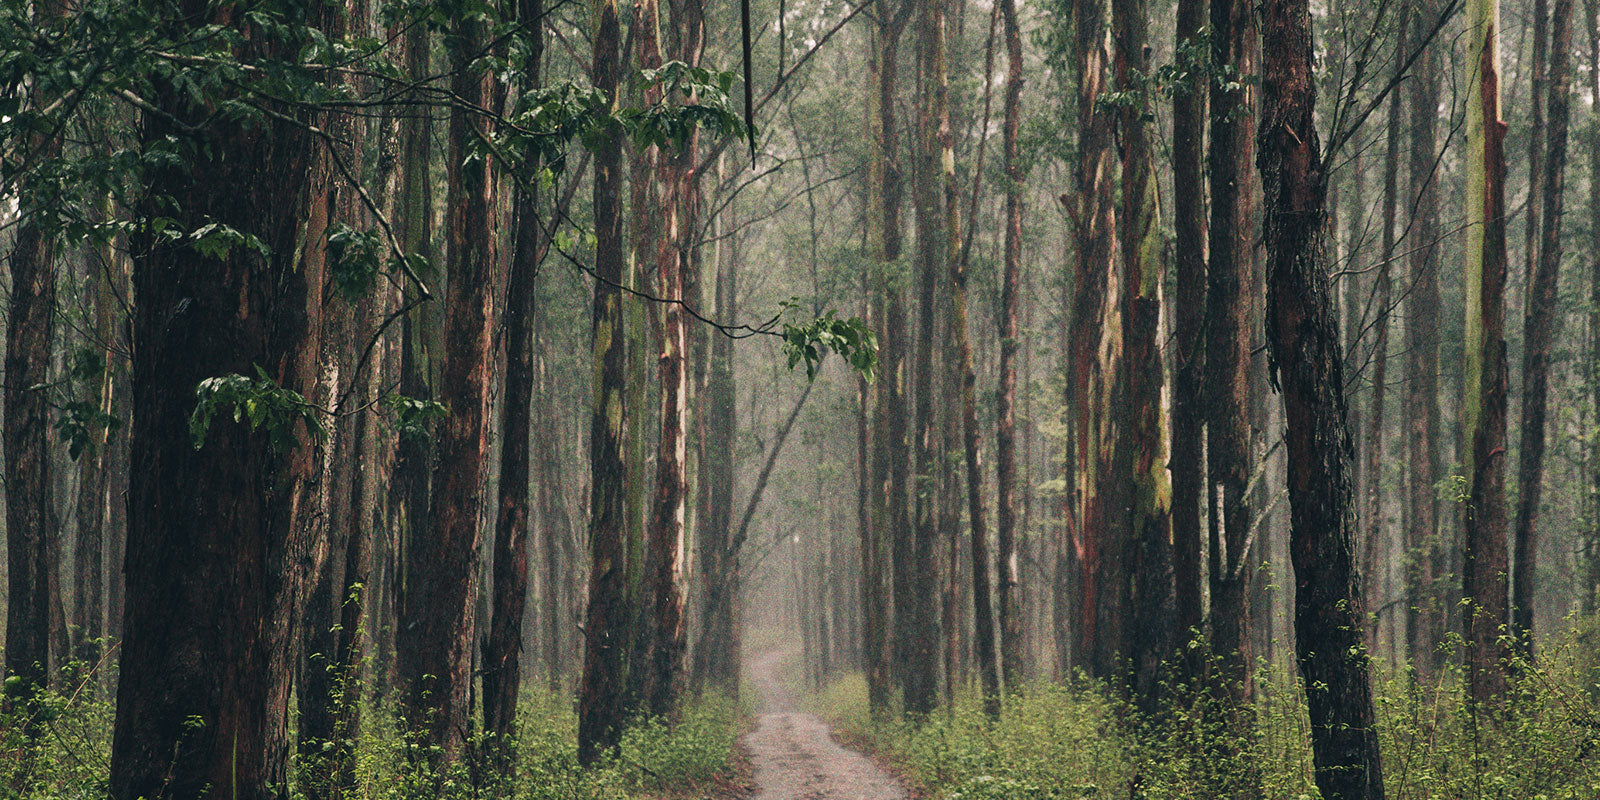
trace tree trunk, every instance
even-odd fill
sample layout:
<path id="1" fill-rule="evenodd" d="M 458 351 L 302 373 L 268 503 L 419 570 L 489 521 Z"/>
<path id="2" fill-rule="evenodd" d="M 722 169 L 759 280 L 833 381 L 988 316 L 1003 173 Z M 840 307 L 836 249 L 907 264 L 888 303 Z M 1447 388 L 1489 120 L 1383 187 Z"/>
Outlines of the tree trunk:
<path id="1" fill-rule="evenodd" d="M 1205 386 L 1206 253 L 1207 227 L 1204 170 L 1204 126 L 1209 80 L 1198 76 L 1174 90 L 1172 148 L 1174 195 L 1176 309 L 1173 354 L 1175 364 L 1171 419 L 1172 431 L 1170 465 L 1172 496 L 1171 526 L 1174 547 L 1175 623 L 1179 645 L 1184 645 L 1186 671 L 1190 679 L 1200 676 L 1199 652 L 1185 646 L 1203 632 L 1202 507 L 1205 502 L 1204 454 Z M 1204 45 L 1200 34 L 1207 22 L 1206 0 L 1181 0 L 1177 11 L 1179 47 L 1191 64 L 1203 56 L 1195 51 Z"/>
<path id="2" fill-rule="evenodd" d="M 437 428 L 427 533 L 412 539 L 408 553 L 407 584 L 397 641 L 397 662 L 409 724 L 425 732 L 425 741 L 441 748 L 430 760 L 437 766 L 453 763 L 463 755 L 469 713 L 479 528 L 488 446 L 487 414 L 491 341 L 495 323 L 494 294 L 499 283 L 496 241 L 492 228 L 495 178 L 486 159 L 468 159 L 478 136 L 488 136 L 486 120 L 461 108 L 450 114 L 446 226 L 451 278 L 439 300 L 444 306 L 444 329 L 438 398 L 450 412 Z M 468 67 L 487 38 L 480 20 L 462 20 L 454 34 L 452 92 L 471 104 L 488 108 L 491 76 Z"/>
<path id="3" fill-rule="evenodd" d="M 246 799 L 287 796 L 288 726 L 294 633 L 310 578 L 318 572 L 320 527 L 313 511 L 319 455 L 314 432 L 299 418 L 269 432 L 230 419 L 232 408 L 219 407 L 199 449 L 188 427 L 201 382 L 229 375 L 254 377 L 260 369 L 277 389 L 311 397 L 319 361 L 329 170 L 319 142 L 294 121 L 248 124 L 213 117 L 170 81 L 154 94 L 163 113 L 146 117 L 143 135 L 147 145 L 196 136 L 192 158 L 147 170 L 148 194 L 140 213 L 174 215 L 181 232 L 216 223 L 260 238 L 266 253 L 240 245 L 213 259 L 189 245 L 139 233 L 132 245 L 136 309 L 133 325 L 134 375 L 124 637 L 110 773 L 110 794 L 119 800 L 199 796 L 212 791 Z M 268 51 L 279 57 L 296 53 L 302 43 L 278 40 Z M 232 12 L 213 8 L 206 21 L 227 24 Z M 184 197 L 179 211 L 161 200 Z"/>
<path id="4" fill-rule="evenodd" d="M 1208 408 L 1207 431 L 1209 526 L 1209 571 L 1212 643 L 1217 659 L 1216 682 L 1237 709 L 1246 706 L 1252 697 L 1249 589 L 1248 536 L 1255 519 L 1247 489 L 1254 460 L 1250 396 L 1251 333 L 1253 316 L 1252 247 L 1254 236 L 1248 174 L 1255 150 L 1251 132 L 1256 114 L 1242 79 L 1236 89 L 1213 92 L 1210 99 L 1210 183 L 1211 217 L 1206 309 L 1205 401 Z M 1212 64 L 1231 67 L 1241 76 L 1255 76 L 1259 47 L 1254 13 L 1246 0 L 1214 0 L 1211 8 Z"/>
<path id="5" fill-rule="evenodd" d="M 1338 322 L 1333 311 L 1323 257 L 1326 179 L 1314 117 L 1316 87 L 1309 0 L 1266 0 L 1260 5 L 1263 40 L 1272 44 L 1264 51 L 1259 161 L 1266 205 L 1264 221 L 1268 284 L 1266 325 L 1270 359 L 1284 402 L 1291 516 L 1291 553 L 1296 579 L 1295 634 L 1300 672 L 1306 687 L 1316 784 L 1325 800 L 1382 800 L 1384 791 L 1366 644 L 1349 471 L 1352 451 L 1347 421 Z"/>
<path id="6" fill-rule="evenodd" d="M 1171 485 L 1168 471 L 1166 425 L 1163 395 L 1165 372 L 1161 355 L 1162 324 L 1161 289 L 1163 266 L 1157 177 L 1150 134 L 1145 119 L 1150 112 L 1148 100 L 1136 84 L 1149 72 L 1147 3 L 1143 0 L 1115 0 L 1112 7 L 1118 89 L 1142 98 L 1120 110 L 1122 173 L 1120 221 L 1122 276 L 1122 349 L 1127 362 L 1127 444 L 1131 470 L 1124 478 L 1131 485 L 1130 536 L 1125 555 L 1125 573 L 1132 586 L 1124 623 L 1123 652 L 1132 670 L 1131 688 L 1137 705 L 1148 714 L 1158 710 L 1163 677 L 1161 665 L 1175 654 L 1175 609 L 1171 520 Z"/>
<path id="7" fill-rule="evenodd" d="M 1589 146 L 1589 184 L 1590 276 L 1590 312 L 1589 321 L 1592 340 L 1591 381 L 1593 419 L 1600 419 L 1600 181 L 1594 177 L 1600 175 L 1600 125 L 1594 121 L 1600 118 L 1600 82 L 1594 79 L 1600 76 L 1600 0 L 1585 0 L 1586 24 L 1589 37 L 1589 80 L 1591 118 Z M 1584 591 L 1591 613 L 1600 599 L 1596 596 L 1600 588 L 1600 519 L 1591 531 Z M 1600 455 L 1591 447 L 1589 465 L 1591 494 L 1600 499 Z"/>
<path id="8" fill-rule="evenodd" d="M 535 380 L 535 322 L 536 284 L 542 250 L 539 224 L 538 161 L 527 167 L 515 193 L 515 230 L 505 313 L 506 370 L 502 406 L 502 428 L 495 536 L 493 544 L 492 610 L 489 631 L 483 645 L 483 726 L 495 753 L 497 770 L 508 776 L 512 765 L 508 748 L 516 734 L 516 709 L 521 687 L 521 657 L 523 626 L 529 588 L 529 509 L 532 478 L 532 417 Z M 516 8 L 526 35 L 525 92 L 541 88 L 544 0 L 523 0 Z M 558 577 L 552 571 L 547 580 Z M 555 613 L 554 604 L 546 612 Z"/>
<path id="9" fill-rule="evenodd" d="M 1534 656 L 1534 610 L 1537 574 L 1539 508 L 1544 471 L 1545 427 L 1551 355 L 1554 342 L 1560 337 L 1564 313 L 1558 306 L 1559 269 L 1562 256 L 1561 229 L 1569 118 L 1570 70 L 1572 0 L 1554 0 L 1548 52 L 1548 96 L 1543 105 L 1548 117 L 1540 163 L 1544 168 L 1540 181 L 1543 216 L 1540 244 L 1528 295 L 1524 329 L 1524 361 L 1522 381 L 1522 426 L 1518 481 L 1521 491 L 1516 516 L 1511 632 L 1517 652 L 1530 663 Z"/>
<path id="10" fill-rule="evenodd" d="M 1418 63 L 1410 112 L 1409 196 L 1414 199 L 1406 312 L 1404 396 L 1402 400 L 1406 440 L 1406 521 L 1408 636 L 1411 657 L 1426 678 L 1443 666 L 1439 648 L 1444 639 L 1444 608 L 1439 596 L 1435 566 L 1439 549 L 1439 507 L 1436 483 L 1443 476 L 1439 392 L 1439 331 L 1442 321 L 1439 269 L 1439 186 L 1435 159 L 1438 152 L 1437 133 L 1441 87 L 1439 46 L 1426 47 Z M 1420 45 L 1428 34 L 1426 21 L 1437 8 L 1432 0 L 1424 4 L 1413 24 L 1412 47 Z"/>
<path id="11" fill-rule="evenodd" d="M 588 766 L 617 746 L 623 729 L 623 697 L 626 684 L 628 636 L 632 615 L 626 587 L 625 473 L 623 442 L 625 374 L 622 293 L 624 250 L 621 212 L 622 172 L 622 134 L 612 129 L 596 146 L 593 184 L 596 250 L 592 335 L 594 378 L 590 439 L 591 494 L 589 532 L 591 567 L 585 633 L 585 652 L 579 711 L 579 761 Z M 618 14 L 615 0 L 596 0 L 593 85 L 606 93 L 614 109 L 622 75 Z"/>
<path id="12" fill-rule="evenodd" d="M 1073 663 L 1094 678 L 1111 680 L 1118 671 L 1118 660 L 1126 655 L 1119 636 L 1126 609 L 1123 551 L 1128 539 L 1127 480 L 1118 418 L 1126 386 L 1121 355 L 1119 287 L 1114 280 L 1116 229 L 1114 164 L 1115 152 L 1115 115 L 1098 109 L 1103 95 L 1109 92 L 1109 59 L 1106 24 L 1107 0 L 1078 0 L 1075 11 L 1079 145 L 1074 237 L 1075 255 L 1067 398 L 1075 449 L 1073 545 L 1079 570 L 1072 649 Z"/>
<path id="13" fill-rule="evenodd" d="M 1018 320 L 1022 244 L 1023 180 L 1019 141 L 1022 91 L 1024 86 L 1022 40 L 1015 0 L 999 0 L 1008 62 L 1003 117 L 1003 171 L 1005 178 L 1004 247 L 999 334 L 999 386 L 997 398 L 996 468 L 997 472 L 996 555 L 997 577 L 996 593 L 1000 639 L 1000 659 L 1006 691 L 1017 692 L 1027 677 L 1024 661 L 1024 611 L 1018 602 L 1019 560 L 1016 541 L 1018 532 L 1018 499 L 1015 408 L 1017 389 L 1016 361 L 1020 343 Z"/>
<path id="14" fill-rule="evenodd" d="M 1466 378 L 1462 413 L 1468 453 L 1463 454 L 1470 487 L 1466 509 L 1466 538 L 1463 571 L 1463 595 L 1469 607 L 1464 611 L 1467 646 L 1468 696 L 1475 702 L 1489 702 L 1507 691 L 1506 649 L 1500 642 L 1500 628 L 1508 623 L 1507 554 L 1504 484 L 1506 435 L 1507 371 L 1504 332 L 1504 293 L 1506 270 L 1506 229 L 1504 213 L 1504 123 L 1500 117 L 1498 0 L 1470 0 L 1468 6 L 1469 52 L 1475 60 L 1467 93 L 1466 314 Z"/>

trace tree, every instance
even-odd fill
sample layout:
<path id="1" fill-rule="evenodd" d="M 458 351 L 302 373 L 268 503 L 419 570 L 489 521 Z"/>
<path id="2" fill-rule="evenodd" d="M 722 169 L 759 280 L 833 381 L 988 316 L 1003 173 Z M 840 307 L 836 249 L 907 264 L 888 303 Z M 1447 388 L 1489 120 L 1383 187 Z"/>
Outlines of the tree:
<path id="1" fill-rule="evenodd" d="M 1172 140 L 1175 292 L 1184 301 L 1175 303 L 1174 372 L 1170 466 L 1172 493 L 1171 527 L 1174 546 L 1175 624 L 1179 644 L 1187 644 L 1203 627 L 1202 562 L 1203 543 L 1201 508 L 1205 498 L 1203 435 L 1206 414 L 1204 405 L 1207 226 L 1204 169 L 1204 127 L 1210 74 L 1201 68 L 1208 58 L 1201 34 L 1207 19 L 1206 0 L 1180 0 L 1177 11 L 1178 62 L 1189 70 L 1187 79 L 1173 87 Z M 1199 677 L 1201 665 L 1186 658 L 1190 679 Z"/>
<path id="2" fill-rule="evenodd" d="M 1405 355 L 1402 406 L 1405 423 L 1406 497 L 1405 501 L 1408 628 L 1409 651 L 1420 669 L 1429 675 L 1440 666 L 1439 646 L 1443 640 L 1444 611 L 1437 589 L 1440 556 L 1437 491 L 1434 484 L 1443 476 L 1439 392 L 1439 328 L 1442 321 L 1439 263 L 1440 256 L 1439 189 L 1436 163 L 1440 86 L 1440 58 L 1435 47 L 1422 47 L 1410 99 L 1408 195 L 1414 198 L 1411 232 L 1414 242 L 1407 259 L 1410 291 L 1406 295 Z M 1421 22 L 1434 12 L 1436 3 L 1429 1 L 1415 11 L 1419 17 L 1411 23 L 1413 50 L 1424 43 L 1429 33 Z"/>
<path id="3" fill-rule="evenodd" d="M 153 226 L 141 226 L 131 242 L 135 299 L 131 469 L 124 634 L 109 789 L 117 800 L 199 796 L 222 787 L 234 798 L 264 798 L 286 793 L 293 634 L 319 551 L 313 515 L 319 422 L 303 405 L 318 375 L 330 171 L 325 151 L 309 128 L 316 115 L 253 95 L 249 82 L 217 90 L 198 105 L 180 87 L 205 78 L 194 65 L 155 75 L 141 142 L 148 159 L 140 218 L 169 218 L 183 238 L 160 237 Z M 231 55 L 272 63 L 295 57 L 327 20 L 320 5 L 284 27 L 259 24 L 283 19 L 284 9 L 271 4 L 246 21 L 229 6 L 211 6 L 198 18 L 161 4 L 151 8 L 166 32 L 181 40 L 203 24 L 250 33 L 250 50 L 235 45 Z M 257 121 L 213 113 L 212 103 L 244 104 L 262 111 Z M 236 422 L 233 415 L 248 402 L 266 414 Z M 290 68 L 284 77 L 309 82 L 307 73 Z"/>
<path id="4" fill-rule="evenodd" d="M 1538 161 L 1544 171 L 1538 182 L 1543 209 L 1540 243 L 1531 281 L 1524 324 L 1524 346 L 1522 427 L 1518 482 L 1521 489 L 1515 520 L 1515 571 L 1513 578 L 1511 633 L 1518 652 L 1530 662 L 1534 654 L 1533 630 L 1540 502 L 1544 478 L 1545 422 L 1548 401 L 1550 362 L 1553 344 L 1559 338 L 1564 313 L 1557 305 L 1560 264 L 1563 252 L 1561 237 L 1571 84 L 1570 55 L 1572 48 L 1572 0 L 1554 0 L 1548 47 L 1548 95 L 1542 106 L 1549 120 L 1542 132 L 1547 136 Z"/>
<path id="5" fill-rule="evenodd" d="M 1158 186 L 1152 142 L 1146 120 L 1151 101 L 1141 83 L 1149 73 L 1148 8 L 1143 0 L 1114 0 L 1112 13 L 1115 44 L 1115 72 L 1118 90 L 1131 98 L 1120 110 L 1122 185 L 1120 215 L 1122 350 L 1127 362 L 1127 445 L 1131 504 L 1125 569 L 1132 586 L 1121 638 L 1132 672 L 1131 688 L 1137 703 L 1149 713 L 1159 708 L 1162 665 L 1175 654 L 1173 552 L 1171 536 L 1171 487 L 1167 464 L 1167 426 L 1162 399 L 1165 371 L 1160 352 L 1162 323 L 1161 298 L 1163 237 L 1160 228 Z"/>
<path id="6" fill-rule="evenodd" d="M 532 420 L 536 373 L 534 361 L 536 284 L 544 243 L 539 223 L 538 160 L 524 168 L 515 192 L 515 231 L 505 311 L 506 370 L 502 414 L 502 439 L 493 558 L 492 609 L 488 634 L 483 644 L 483 710 L 485 731 L 494 738 L 502 757 L 516 732 L 516 709 L 521 687 L 521 652 L 529 583 L 529 493 L 533 463 Z M 516 8 L 526 45 L 523 91 L 537 90 L 541 85 L 544 38 L 544 0 L 522 0 Z M 503 757 L 496 766 L 507 771 L 511 762 Z"/>
<path id="7" fill-rule="evenodd" d="M 1020 344 L 1018 321 L 1022 240 L 1023 187 L 1024 177 L 1020 161 L 1019 133 L 1021 116 L 1021 97 L 1024 84 L 1021 34 L 1015 0 L 1000 0 L 1007 60 L 1003 122 L 1003 173 L 1005 177 L 1004 246 L 999 325 L 999 387 L 997 395 L 996 472 L 997 495 L 996 530 L 997 601 L 1000 636 L 1000 658 L 1006 690 L 1016 692 L 1027 674 L 1023 658 L 1024 613 L 1017 594 L 1020 574 L 1017 544 L 1018 504 L 1015 406 L 1016 408 L 1017 356 Z"/>
<path id="8" fill-rule="evenodd" d="M 1264 237 L 1267 256 L 1267 335 L 1274 377 L 1284 401 L 1291 515 L 1291 553 L 1296 579 L 1295 628 L 1298 663 L 1306 687 L 1316 784 L 1327 800 L 1380 800 L 1384 791 L 1365 636 L 1365 617 L 1356 557 L 1350 474 L 1352 449 L 1347 420 L 1338 323 L 1333 311 L 1322 253 L 1325 224 L 1326 169 L 1315 124 L 1314 54 L 1308 0 L 1267 0 L 1261 6 L 1262 39 L 1273 44 L 1264 51 L 1258 161 L 1265 197 Z"/>
<path id="9" fill-rule="evenodd" d="M 621 205 L 621 131 L 608 127 L 594 150 L 593 188 L 596 244 L 592 337 L 594 368 L 593 402 L 590 429 L 590 547 L 591 569 L 585 627 L 585 654 L 579 706 L 579 761 L 590 765 L 618 744 L 624 723 L 622 700 L 626 683 L 628 631 L 632 616 L 626 585 L 625 472 L 623 453 L 623 424 L 626 419 L 623 310 L 621 291 L 624 263 Z M 615 109 L 622 76 L 618 14 L 615 0 L 596 0 L 592 82 Z"/>
<path id="10" fill-rule="evenodd" d="M 1508 621 L 1506 526 L 1504 500 L 1504 469 L 1506 434 L 1507 372 L 1504 333 L 1504 294 L 1506 267 L 1506 237 L 1504 207 L 1504 122 L 1500 119 L 1498 0 L 1470 0 L 1467 5 L 1471 71 L 1467 94 L 1467 174 L 1465 280 L 1466 295 L 1465 392 L 1462 409 L 1468 450 L 1463 459 L 1469 484 L 1463 578 L 1468 696 L 1479 704 L 1500 697 L 1506 690 L 1505 649 L 1500 643 L 1501 629 Z"/>
<path id="11" fill-rule="evenodd" d="M 1251 334 L 1254 309 L 1252 273 L 1254 229 L 1249 173 L 1256 149 L 1251 133 L 1256 113 L 1246 79 L 1256 73 L 1260 47 L 1254 13 L 1246 0 L 1214 0 L 1211 7 L 1212 68 L 1220 82 L 1210 96 L 1210 140 L 1209 163 L 1211 218 L 1207 268 L 1205 386 L 1208 473 L 1206 496 L 1209 502 L 1209 564 L 1211 640 L 1217 659 L 1216 683 L 1237 710 L 1247 705 L 1252 695 L 1248 550 L 1248 535 L 1255 522 L 1249 487 L 1254 453 L 1250 395 Z"/>

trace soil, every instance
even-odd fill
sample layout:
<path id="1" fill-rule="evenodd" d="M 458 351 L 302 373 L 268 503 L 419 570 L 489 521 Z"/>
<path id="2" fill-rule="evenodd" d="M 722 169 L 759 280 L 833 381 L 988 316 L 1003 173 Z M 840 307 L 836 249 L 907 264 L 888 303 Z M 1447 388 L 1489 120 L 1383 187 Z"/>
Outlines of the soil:
<path id="1" fill-rule="evenodd" d="M 755 789 L 752 800 L 910 800 L 910 796 L 897 780 L 865 756 L 836 742 L 828 725 L 814 715 L 797 710 L 792 693 L 782 682 L 783 651 L 767 653 L 749 664 L 751 684 L 759 693 L 758 728 L 743 738 L 753 766 Z"/>

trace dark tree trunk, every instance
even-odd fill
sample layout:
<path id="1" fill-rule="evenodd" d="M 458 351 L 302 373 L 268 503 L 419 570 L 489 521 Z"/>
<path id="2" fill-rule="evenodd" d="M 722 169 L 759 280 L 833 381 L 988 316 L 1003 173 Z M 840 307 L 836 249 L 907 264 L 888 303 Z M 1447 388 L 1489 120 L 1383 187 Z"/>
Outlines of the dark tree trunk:
<path id="1" fill-rule="evenodd" d="M 179 87 L 168 82 L 152 99 L 164 113 L 147 117 L 143 134 L 146 143 L 196 138 L 190 160 L 149 168 L 143 214 L 176 215 L 177 230 L 188 231 L 216 222 L 260 238 L 267 253 L 236 246 L 221 258 L 206 257 L 188 243 L 139 234 L 132 243 L 135 297 L 132 426 L 124 636 L 109 789 L 117 799 L 194 797 L 216 791 L 238 799 L 287 796 L 288 718 L 295 635 L 309 581 L 317 573 L 320 532 L 313 509 L 319 455 L 313 431 L 297 418 L 275 433 L 232 421 L 230 408 L 219 408 L 199 449 L 188 428 L 200 382 L 232 374 L 253 378 L 260 368 L 279 388 L 311 397 L 319 360 L 329 170 L 317 139 L 291 120 L 245 126 L 194 107 Z M 279 56 L 296 52 L 299 43 L 280 40 L 266 47 Z M 206 22 L 230 24 L 231 10 L 212 8 Z M 162 199 L 184 198 L 177 211 Z"/>
<path id="2" fill-rule="evenodd" d="M 1548 96 L 1543 105 L 1547 115 L 1546 140 L 1540 160 L 1544 170 L 1540 181 L 1543 218 L 1538 255 L 1528 293 L 1524 330 L 1524 361 L 1522 381 L 1522 442 L 1519 453 L 1519 485 L 1521 490 L 1516 517 L 1511 632 L 1516 649 L 1530 663 L 1534 655 L 1534 609 L 1537 574 L 1539 508 L 1544 471 L 1545 425 L 1552 345 L 1560 337 L 1564 313 L 1558 306 L 1558 282 L 1562 255 L 1561 228 L 1569 119 L 1570 69 L 1572 0 L 1554 0 L 1547 63 Z"/>
<path id="3" fill-rule="evenodd" d="M 1507 689 L 1506 649 L 1501 643 L 1501 628 L 1508 623 L 1507 571 L 1508 567 L 1504 487 L 1507 399 L 1507 362 L 1504 332 L 1504 294 L 1507 262 L 1504 193 L 1505 162 L 1503 149 L 1505 125 L 1500 116 L 1498 0 L 1474 0 L 1469 6 L 1470 51 L 1477 59 L 1467 94 L 1467 122 L 1466 371 L 1463 419 L 1469 451 L 1464 459 L 1470 486 L 1467 505 L 1463 577 L 1464 619 L 1468 696 L 1478 704 L 1501 698 Z"/>
<path id="4" fill-rule="evenodd" d="M 432 477 L 427 531 L 412 538 L 408 552 L 407 584 L 397 639 L 397 662 L 409 724 L 425 733 L 426 741 L 441 748 L 431 759 L 437 767 L 460 759 L 466 742 L 473 647 L 473 614 L 477 592 L 478 526 L 487 458 L 489 366 L 495 317 L 493 299 L 499 281 L 493 221 L 495 179 L 486 159 L 468 160 L 478 136 L 487 136 L 487 120 L 461 109 L 451 110 L 446 232 L 451 276 L 440 302 L 444 305 L 444 329 L 438 398 L 450 412 L 439 424 L 435 435 L 436 463 Z M 454 34 L 452 92 L 475 106 L 489 107 L 491 75 L 468 68 L 487 38 L 480 20 L 462 20 Z"/>
<path id="5" fill-rule="evenodd" d="M 590 577 L 585 632 L 585 653 L 579 712 L 579 761 L 590 765 L 618 744 L 623 726 L 623 696 L 626 690 L 628 633 L 633 616 L 626 583 L 627 544 L 623 442 L 625 374 L 622 282 L 624 262 L 622 219 L 622 144 L 620 131 L 609 131 L 595 149 L 594 195 L 596 250 L 592 338 L 595 382 L 590 432 Z M 614 107 L 622 75 L 618 14 L 615 0 L 597 0 L 592 84 L 608 94 Z"/>
<path id="6" fill-rule="evenodd" d="M 1122 329 L 1122 350 L 1127 363 L 1127 446 L 1130 472 L 1123 478 L 1130 484 L 1130 537 L 1124 558 L 1131 594 L 1120 637 L 1132 672 L 1129 687 L 1138 706 L 1148 714 L 1159 709 L 1163 663 L 1175 654 L 1173 550 L 1171 535 L 1171 487 L 1167 464 L 1166 418 L 1163 409 L 1164 367 L 1160 351 L 1162 330 L 1160 289 L 1163 271 L 1157 176 L 1150 134 L 1145 119 L 1149 112 L 1148 98 L 1124 107 L 1120 113 L 1122 172 L 1120 221 Z M 1149 72 L 1147 4 L 1144 0 L 1114 0 L 1113 9 L 1116 78 L 1119 89 L 1143 98 L 1136 83 Z"/>
<path id="7" fill-rule="evenodd" d="M 1172 493 L 1172 533 L 1174 549 L 1175 621 L 1178 643 L 1185 645 L 1203 632 L 1202 507 L 1205 502 L 1204 422 L 1207 226 L 1204 169 L 1204 127 L 1209 81 L 1197 76 L 1174 91 L 1172 147 L 1175 239 L 1175 333 L 1173 355 L 1175 361 L 1170 466 Z M 1180 0 L 1177 12 L 1179 47 L 1193 49 L 1202 46 L 1201 32 L 1207 22 L 1206 0 Z M 1190 678 L 1198 677 L 1202 668 L 1198 651 L 1185 647 L 1185 666 Z"/>
<path id="8" fill-rule="evenodd" d="M 1296 583 L 1295 633 L 1299 667 L 1306 687 L 1316 784 L 1326 800 L 1381 800 L 1384 791 L 1366 644 L 1349 471 L 1353 451 L 1347 423 L 1338 323 L 1333 311 L 1323 255 L 1326 178 L 1314 116 L 1316 90 L 1309 0 L 1265 0 L 1260 7 L 1263 40 L 1271 43 L 1263 57 L 1263 93 L 1258 162 L 1265 192 L 1264 236 L 1267 258 L 1267 333 L 1270 358 L 1285 410 L 1291 525 L 1291 551 Z"/>
<path id="9" fill-rule="evenodd" d="M 1247 538 L 1255 519 L 1248 490 L 1254 451 L 1250 396 L 1251 337 L 1254 314 L 1252 267 L 1254 233 L 1248 175 L 1254 154 L 1252 128 L 1256 113 L 1242 79 L 1234 89 L 1210 94 L 1210 185 L 1211 217 L 1206 309 L 1205 402 L 1208 408 L 1207 431 L 1209 526 L 1209 571 L 1212 643 L 1217 659 L 1215 682 L 1237 709 L 1246 706 L 1252 696 L 1249 585 L 1251 574 Z M 1214 0 L 1211 7 L 1212 64 L 1232 67 L 1240 76 L 1255 76 L 1259 46 L 1254 12 L 1247 0 Z"/>
<path id="10" fill-rule="evenodd" d="M 516 734 L 516 704 L 521 691 L 523 627 L 529 589 L 529 510 L 532 475 L 532 421 L 535 380 L 535 312 L 537 275 L 543 248 L 539 225 L 538 162 L 526 169 L 515 193 L 515 232 L 505 311 L 506 370 L 502 404 L 502 424 L 498 502 L 492 560 L 493 572 L 490 630 L 483 644 L 483 712 L 485 733 L 491 737 L 497 760 L 496 766 L 503 774 L 510 770 L 509 748 Z M 526 37 L 525 91 L 541 88 L 544 0 L 523 0 L 516 8 Z M 546 613 L 556 614 L 555 604 L 547 604 Z M 552 581 L 558 578 L 553 569 L 545 580 Z"/>
<path id="11" fill-rule="evenodd" d="M 1024 611 L 1018 602 L 1019 560 L 1017 547 L 1018 521 L 1018 469 L 1016 448 L 1017 356 L 1020 344 L 1018 324 L 1022 240 L 1023 184 L 1019 142 L 1022 91 L 1024 86 L 1022 40 L 1015 0 L 1000 0 L 1007 60 L 1003 122 L 1003 171 L 1005 176 L 1004 247 L 999 334 L 999 378 L 996 445 L 997 475 L 996 551 L 998 620 L 1000 632 L 1000 658 L 1006 691 L 1016 692 L 1027 677 L 1024 655 Z"/>

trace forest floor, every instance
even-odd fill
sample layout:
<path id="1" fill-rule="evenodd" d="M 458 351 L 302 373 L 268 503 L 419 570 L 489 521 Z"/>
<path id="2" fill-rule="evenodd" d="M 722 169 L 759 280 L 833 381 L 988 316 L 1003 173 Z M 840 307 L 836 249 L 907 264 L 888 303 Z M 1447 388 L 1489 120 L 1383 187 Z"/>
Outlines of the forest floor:
<path id="1" fill-rule="evenodd" d="M 756 789 L 753 800 L 907 800 L 910 796 L 897 780 L 862 754 L 844 747 L 835 740 L 829 725 L 814 715 L 797 710 L 794 694 L 784 683 L 782 674 L 786 660 L 784 651 L 770 651 L 749 664 L 750 685 L 758 692 L 758 728 L 743 739 L 753 764 Z"/>

